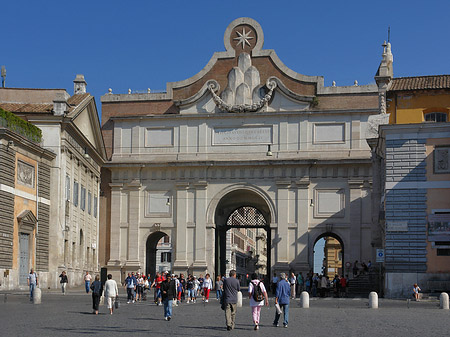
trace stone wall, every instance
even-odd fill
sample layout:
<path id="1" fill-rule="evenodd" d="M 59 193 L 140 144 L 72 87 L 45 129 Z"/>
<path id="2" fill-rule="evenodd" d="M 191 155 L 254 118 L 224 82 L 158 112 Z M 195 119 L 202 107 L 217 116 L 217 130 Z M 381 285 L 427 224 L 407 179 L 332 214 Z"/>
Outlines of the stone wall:
<path id="1" fill-rule="evenodd" d="M 426 189 L 404 189 L 403 188 L 386 189 L 385 209 L 386 215 L 386 234 L 385 239 L 386 272 L 426 272 Z M 425 144 L 425 139 L 412 139 L 408 140 L 386 140 L 386 152 L 385 159 L 386 169 L 386 183 L 399 182 L 426 181 Z M 403 223 L 403 228 L 391 226 Z"/>

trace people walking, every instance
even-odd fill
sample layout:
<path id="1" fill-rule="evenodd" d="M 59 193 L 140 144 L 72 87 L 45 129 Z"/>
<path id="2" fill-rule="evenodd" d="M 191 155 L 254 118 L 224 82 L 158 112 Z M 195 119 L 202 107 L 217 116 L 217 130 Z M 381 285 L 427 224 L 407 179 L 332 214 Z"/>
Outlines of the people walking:
<path id="1" fill-rule="evenodd" d="M 248 292 L 249 293 L 250 305 L 252 309 L 252 315 L 254 326 L 254 330 L 259 330 L 260 316 L 261 309 L 264 305 L 268 306 L 269 302 L 267 292 L 265 287 L 263 283 L 258 278 L 256 273 L 251 274 L 251 281 L 249 285 Z"/>
<path id="2" fill-rule="evenodd" d="M 203 299 L 206 304 L 209 300 L 210 291 L 211 291 L 213 285 L 210 276 L 210 274 L 209 273 L 205 275 L 205 278 L 202 285 L 203 285 Z"/>
<path id="3" fill-rule="evenodd" d="M 220 276 L 217 276 L 216 281 L 216 285 L 215 283 L 216 289 L 216 298 L 217 300 L 221 300 L 222 299 L 223 289 L 223 281 L 222 281 Z"/>
<path id="4" fill-rule="evenodd" d="M 100 281 L 100 279 L 99 275 L 96 275 L 95 278 L 94 282 L 90 285 L 90 289 L 92 290 L 93 310 L 94 314 L 98 315 L 100 298 L 102 294 L 103 290 L 103 287 Z"/>
<path id="5" fill-rule="evenodd" d="M 237 306 L 237 294 L 240 290 L 240 285 L 239 280 L 236 279 L 236 270 L 231 270 L 228 277 L 223 282 L 223 302 L 222 307 L 225 311 L 226 324 L 228 332 L 229 331 L 235 328 L 235 321 Z"/>
<path id="6" fill-rule="evenodd" d="M 127 293 L 127 304 L 132 303 L 134 303 L 134 291 L 136 288 L 136 286 L 137 282 L 135 276 L 130 273 L 128 273 L 128 275 L 126 279 L 125 280 L 125 285 Z"/>
<path id="7" fill-rule="evenodd" d="M 283 326 L 286 328 L 288 327 L 289 313 L 290 291 L 290 285 L 286 280 L 285 273 L 281 273 L 280 277 L 280 281 L 278 283 L 276 291 L 275 304 L 278 304 L 280 308 L 283 312 L 284 316 Z M 274 320 L 273 325 L 275 326 L 279 326 L 278 324 L 281 314 L 277 311 L 276 311 Z"/>
<path id="8" fill-rule="evenodd" d="M 63 296 L 64 295 L 66 294 L 66 289 L 68 282 L 68 278 L 66 272 L 67 271 L 63 271 L 60 275 L 60 282 Z"/>
<path id="9" fill-rule="evenodd" d="M 291 295 L 292 299 L 295 299 L 296 295 L 296 287 L 297 279 L 294 272 L 291 272 L 291 276 L 289 278 L 290 287 L 291 291 Z"/>
<path id="10" fill-rule="evenodd" d="M 175 281 L 170 274 L 166 274 L 166 278 L 161 284 L 161 291 L 162 299 L 164 306 L 164 314 L 165 320 L 170 321 L 172 317 L 172 310 L 173 300 L 176 296 L 176 286 Z"/>
<path id="11" fill-rule="evenodd" d="M 277 275 L 275 271 L 272 278 L 271 288 L 272 286 L 272 294 L 274 295 L 276 294 L 276 290 L 278 281 L 279 280 Z"/>
<path id="12" fill-rule="evenodd" d="M 34 291 L 36 287 L 38 284 L 38 277 L 33 268 L 31 268 L 30 272 L 27 278 L 27 282 L 29 287 L 30 295 L 30 301 L 33 301 L 33 297 Z"/>
<path id="13" fill-rule="evenodd" d="M 105 283 L 105 295 L 106 303 L 111 315 L 113 314 L 114 307 L 115 301 L 118 296 L 118 289 L 116 281 L 112 279 L 112 275 L 108 273 L 107 277 L 107 281 Z"/>
<path id="14" fill-rule="evenodd" d="M 91 280 L 92 280 L 92 276 L 90 275 L 88 271 L 87 270 L 85 276 L 84 274 L 85 287 L 86 293 L 89 293 Z"/>

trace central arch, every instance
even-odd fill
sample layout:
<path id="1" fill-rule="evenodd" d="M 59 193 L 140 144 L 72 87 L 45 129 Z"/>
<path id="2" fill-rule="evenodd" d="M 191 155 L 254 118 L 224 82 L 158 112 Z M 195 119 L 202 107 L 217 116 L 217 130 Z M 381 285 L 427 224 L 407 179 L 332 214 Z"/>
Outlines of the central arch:
<path id="1" fill-rule="evenodd" d="M 271 258 L 270 249 L 271 235 L 270 226 L 272 215 L 270 204 L 267 201 L 268 197 L 255 189 L 245 188 L 236 188 L 221 196 L 217 203 L 214 214 L 215 232 L 215 271 L 216 275 L 225 275 L 231 262 L 228 258 L 227 262 L 227 249 L 229 253 L 231 249 L 231 242 L 227 242 L 227 232 L 230 240 L 229 230 L 234 229 L 238 229 L 245 230 L 249 233 L 253 233 L 255 242 L 258 240 L 257 235 L 267 240 L 266 252 L 267 260 L 265 268 L 266 272 L 266 276 L 270 274 Z M 258 261 L 256 252 L 254 252 L 254 260 Z M 261 234 L 257 232 L 264 232 L 264 235 Z M 243 248 L 247 250 L 248 246 Z"/>
<path id="2" fill-rule="evenodd" d="M 149 235 L 146 241 L 146 275 L 151 275 L 151 277 L 155 277 L 157 269 L 157 248 L 158 242 L 164 237 L 168 235 L 166 233 L 161 231 L 157 231 Z"/>

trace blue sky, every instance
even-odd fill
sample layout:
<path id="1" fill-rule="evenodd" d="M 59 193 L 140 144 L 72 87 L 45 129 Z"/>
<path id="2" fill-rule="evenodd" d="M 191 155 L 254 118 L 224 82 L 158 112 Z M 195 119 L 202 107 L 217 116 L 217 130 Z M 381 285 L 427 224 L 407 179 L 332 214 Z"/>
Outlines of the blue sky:
<path id="1" fill-rule="evenodd" d="M 110 1 L 17 1 L 4 1 L 1 6 L 0 64 L 7 67 L 7 87 L 66 88 L 72 95 L 75 75 L 80 72 L 85 75 L 89 92 L 94 95 L 100 110 L 100 97 L 111 87 L 114 93 L 127 93 L 129 87 L 134 91 L 165 90 L 167 82 L 183 80 L 194 75 L 204 67 L 215 51 L 224 51 L 223 35 L 229 23 L 239 17 L 248 16 L 259 22 L 265 35 L 264 49 L 274 49 L 284 64 L 295 71 L 303 74 L 324 76 L 326 86 L 335 80 L 338 85 L 352 85 L 355 79 L 361 84 L 372 83 L 381 58 L 381 44 L 387 37 L 387 27 L 391 26 L 391 40 L 394 57 L 394 73 L 395 77 L 440 74 L 450 74 L 450 27 L 448 20 L 450 1 L 293 1 Z"/>

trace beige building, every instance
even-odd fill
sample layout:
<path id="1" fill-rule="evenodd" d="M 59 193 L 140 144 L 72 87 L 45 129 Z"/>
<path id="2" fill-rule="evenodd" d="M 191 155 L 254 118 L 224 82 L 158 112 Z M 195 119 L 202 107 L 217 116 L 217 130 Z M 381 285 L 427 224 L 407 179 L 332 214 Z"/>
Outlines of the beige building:
<path id="1" fill-rule="evenodd" d="M 376 85 L 324 86 L 324 77 L 301 75 L 285 66 L 273 50 L 263 49 L 264 35 L 261 26 L 251 18 L 239 18 L 227 27 L 224 37 L 225 51 L 215 53 L 207 65 L 192 78 L 168 84 L 165 93 L 143 93 L 113 94 L 112 90 L 102 97 L 102 129 L 109 158 L 102 172 L 103 208 L 101 228 L 106 239 L 100 263 L 117 277 L 136 270 L 154 273 L 148 260 L 152 248 L 164 234 L 170 235 L 173 248 L 173 269 L 175 273 L 185 272 L 223 274 L 227 271 L 227 235 L 229 219 L 238 208 L 247 207 L 255 208 L 264 220 L 261 227 L 267 238 L 266 272 L 295 270 L 306 273 L 313 267 L 313 244 L 327 232 L 339 237 L 345 247 L 343 261 L 368 260 L 373 258 L 370 191 L 372 174 L 369 147 L 365 140 L 370 118 L 379 116 L 383 90 Z"/>
<path id="2" fill-rule="evenodd" d="M 31 263 L 38 271 L 41 286 L 55 288 L 59 286 L 59 276 L 63 269 L 67 271 L 70 286 L 82 284 L 85 271 L 95 273 L 99 271 L 98 259 L 99 225 L 100 168 L 104 161 L 105 152 L 98 115 L 94 99 L 86 90 L 86 84 L 83 75 L 78 75 L 74 81 L 74 95 L 70 95 L 63 89 L 0 88 L 0 107 L 40 128 L 42 132 L 41 147 L 53 154 L 54 158 L 49 168 L 49 174 L 40 176 L 50 187 L 44 203 L 50 208 L 45 212 L 39 212 L 39 216 L 35 215 L 38 224 L 41 217 L 49 217 L 45 244 L 48 254 L 45 258 Z M 14 193 L 19 193 L 17 188 Z"/>

